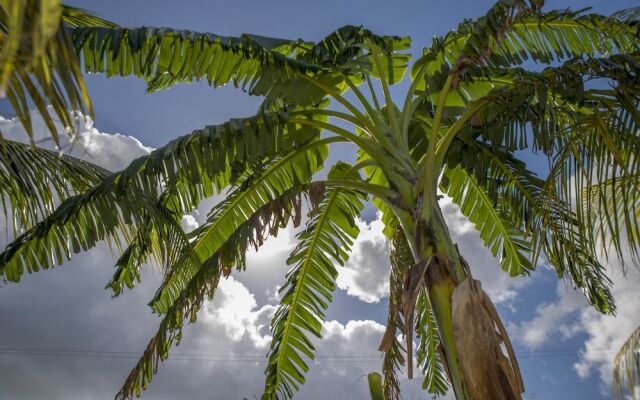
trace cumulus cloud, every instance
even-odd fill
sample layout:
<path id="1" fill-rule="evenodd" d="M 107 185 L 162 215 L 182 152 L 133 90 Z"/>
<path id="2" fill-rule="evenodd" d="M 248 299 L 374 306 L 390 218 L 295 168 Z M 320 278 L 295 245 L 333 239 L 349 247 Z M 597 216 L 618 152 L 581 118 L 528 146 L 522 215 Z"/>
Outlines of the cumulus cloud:
<path id="1" fill-rule="evenodd" d="M 574 366 L 576 373 L 582 378 L 588 378 L 593 371 L 597 372 L 605 392 L 609 392 L 608 388 L 612 380 L 613 363 L 615 354 L 640 322 L 640 316 L 637 308 L 640 303 L 640 272 L 631 269 L 625 276 L 618 267 L 611 267 L 608 272 L 613 282 L 612 293 L 616 302 L 617 311 L 615 316 L 600 314 L 589 305 L 581 292 L 568 287 L 562 282 L 558 283 L 556 300 L 539 305 L 533 318 L 510 328 L 517 333 L 514 337 L 529 348 L 534 349 L 558 340 L 562 340 L 584 334 L 586 338 L 579 352 L 579 359 Z"/>
<path id="2" fill-rule="evenodd" d="M 612 380 L 613 362 L 615 354 L 640 323 L 640 315 L 637 310 L 640 303 L 640 272 L 634 269 L 629 271 L 625 277 L 619 269 L 615 269 L 609 273 L 613 279 L 614 285 L 613 294 L 616 301 L 617 311 L 615 316 L 600 314 L 591 309 L 585 309 L 580 318 L 580 324 L 587 337 L 584 345 L 580 352 L 580 360 L 575 366 L 578 375 L 583 378 L 588 377 L 592 371 L 597 371 L 602 382 L 608 385 Z"/>
<path id="3" fill-rule="evenodd" d="M 560 335 L 560 339 L 566 339 L 574 336 L 581 331 L 581 327 L 572 318 L 576 312 L 584 309 L 588 305 L 584 296 L 581 292 L 567 287 L 565 282 L 559 281 L 556 287 L 557 299 L 555 302 L 548 302 L 537 305 L 534 318 L 523 322 L 516 326 L 511 325 L 511 330 L 516 332 L 515 337 L 526 346 L 531 349 L 535 349 L 546 343 L 549 339 L 555 335 Z"/>
<path id="4" fill-rule="evenodd" d="M 233 278 L 232 276 L 221 281 L 214 301 L 207 304 L 204 308 L 202 320 L 206 323 L 210 322 L 222 325 L 227 337 L 234 341 L 238 341 L 247 336 L 256 348 L 264 348 L 270 343 L 269 328 L 269 322 L 275 310 L 274 306 L 268 304 L 258 309 L 255 298 L 244 285 Z"/>
<path id="5" fill-rule="evenodd" d="M 194 216 L 190 214 L 186 215 L 184 215 L 181 221 L 181 226 L 183 230 L 187 233 L 188 233 L 199 227 L 199 224 Z"/>
<path id="6" fill-rule="evenodd" d="M 117 133 L 113 134 L 103 133 L 97 130 L 92 119 L 79 113 L 73 113 L 77 128 L 77 133 L 72 143 L 70 137 L 65 133 L 65 129 L 60 122 L 53 122 L 60 136 L 61 148 L 57 148 L 52 140 L 39 111 L 31 111 L 35 143 L 42 147 L 58 150 L 64 153 L 78 157 L 94 163 L 112 171 L 117 171 L 127 166 L 132 160 L 145 154 L 149 154 L 152 148 L 145 146 L 135 137 Z M 0 129 L 5 138 L 22 142 L 28 142 L 28 136 L 17 118 L 4 118 L 0 116 Z"/>
<path id="7" fill-rule="evenodd" d="M 259 303 L 274 302 L 279 302 L 278 289 L 285 281 L 287 272 L 290 268 L 286 263 L 287 259 L 297 243 L 296 234 L 301 228 L 295 229 L 290 225 L 280 231 L 277 236 L 270 236 L 257 252 L 253 247 L 249 249 L 246 256 L 247 264 L 247 271 L 236 275 L 236 278 L 254 294 Z"/>
<path id="8" fill-rule="evenodd" d="M 369 223 L 361 220 L 357 222 L 361 232 L 353 245 L 351 254 L 348 261 L 343 268 L 338 269 L 339 273 L 337 283 L 339 288 L 346 291 L 350 295 L 356 297 L 362 301 L 369 303 L 379 302 L 382 298 L 388 296 L 389 290 L 388 278 L 390 265 L 389 258 L 389 243 L 383 233 L 384 225 L 379 217 Z"/>

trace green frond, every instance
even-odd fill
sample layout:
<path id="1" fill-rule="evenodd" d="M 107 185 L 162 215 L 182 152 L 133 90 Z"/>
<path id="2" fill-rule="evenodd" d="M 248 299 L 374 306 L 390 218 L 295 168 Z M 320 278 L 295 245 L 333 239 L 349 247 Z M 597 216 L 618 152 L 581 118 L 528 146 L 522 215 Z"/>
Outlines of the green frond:
<path id="1" fill-rule="evenodd" d="M 558 230 L 565 233 L 563 239 L 547 238 L 554 243 L 547 243 L 545 252 L 549 255 L 550 247 L 563 246 L 569 247 L 569 251 L 556 249 L 556 256 L 549 259 L 561 260 L 564 265 L 559 271 L 569 270 L 574 281 L 581 287 L 580 281 L 591 281 L 588 286 L 596 285 L 589 289 L 591 299 L 601 303 L 603 311 L 613 312 L 613 300 L 607 290 L 600 294 L 610 283 L 605 271 L 598 260 L 604 251 L 605 260 L 611 259 L 612 247 L 624 269 L 625 258 L 622 243 L 625 225 L 632 229 L 626 232 L 627 237 L 633 239 L 635 222 L 618 218 L 632 218 L 635 207 L 634 195 L 638 190 L 638 181 L 632 177 L 638 172 L 637 168 L 623 169 L 620 165 L 634 165 L 616 160 L 608 144 L 615 143 L 594 132 L 594 127 L 589 124 L 568 135 L 566 146 L 557 156 L 550 172 L 546 189 L 556 195 L 570 210 L 563 212 L 563 217 L 553 221 L 558 224 Z M 618 192 L 619 196 L 609 197 L 607 207 L 600 207 L 601 214 L 594 214 L 592 199 L 607 199 L 608 185 L 602 183 L 623 179 L 627 184 Z M 628 241 L 632 255 L 637 251 L 637 240 Z M 598 236 L 606 226 L 610 233 L 609 237 Z M 618 130 L 613 138 L 617 141 L 623 137 Z M 586 193 L 587 201 L 582 202 L 581 193 Z M 633 141 L 637 141 L 637 131 L 631 137 L 636 136 Z"/>
<path id="2" fill-rule="evenodd" d="M 81 194 L 68 198 L 47 218 L 12 242 L 0 256 L 0 273 L 10 280 L 18 280 L 24 268 L 31 271 L 52 267 L 65 261 L 74 253 L 91 248 L 99 241 L 108 240 L 117 249 L 134 237 L 138 228 L 144 224 L 144 219 L 139 209 L 149 202 L 154 202 L 162 191 L 170 191 L 163 205 L 174 214 L 183 214 L 191 211 L 205 198 L 222 191 L 258 163 L 303 145 L 320 134 L 316 129 L 288 122 L 289 112 L 260 114 L 252 118 L 236 119 L 221 125 L 209 126 L 174 140 L 167 145 L 135 160 L 124 170 L 109 176 L 104 181 Z"/>
<path id="3" fill-rule="evenodd" d="M 41 148 L 18 142 L 5 140 L 0 147 L 0 196 L 3 214 L 7 223 L 7 229 L 11 229 L 13 236 L 31 227 L 54 210 L 60 201 L 72 195 L 88 189 L 102 180 L 109 172 L 89 162 Z"/>
<path id="4" fill-rule="evenodd" d="M 384 352 L 382 364 L 382 369 L 384 380 L 383 388 L 386 399 L 395 400 L 401 399 L 400 384 L 398 378 L 398 370 L 402 368 L 406 362 L 405 358 L 406 352 L 397 338 L 398 329 L 404 336 L 409 330 L 413 331 L 413 326 L 407 326 L 402 317 L 403 306 L 404 274 L 414 263 L 413 257 L 401 229 L 397 228 L 391 240 L 390 262 L 391 266 L 389 277 L 390 288 L 387 322 L 387 326 L 380 345 L 379 350 Z M 407 336 L 407 340 L 413 340 L 413 334 Z"/>
<path id="5" fill-rule="evenodd" d="M 626 235 L 627 241 L 625 248 L 629 250 L 631 257 L 638 263 L 640 244 L 640 194 L 639 185 L 640 175 L 629 175 L 625 176 L 612 178 L 603 182 L 585 186 L 581 194 L 582 200 L 582 209 L 590 216 L 590 220 L 593 225 L 593 231 L 597 238 L 601 238 L 605 249 L 614 248 L 622 259 L 624 255 L 622 249 L 623 242 L 615 239 L 620 235 Z"/>
<path id="6" fill-rule="evenodd" d="M 569 184 L 563 187 L 564 195 L 574 201 L 579 219 L 584 222 L 590 234 L 599 242 L 607 260 L 615 256 L 624 268 L 629 259 L 626 254 L 637 264 L 640 247 L 638 236 L 638 210 L 640 194 L 640 166 L 638 154 L 640 154 L 640 132 L 638 123 L 640 119 L 634 122 L 631 113 L 639 116 L 640 96 L 636 96 L 632 103 L 634 108 L 606 109 L 581 119 L 569 141 L 572 146 L 571 156 L 558 157 L 558 170 L 562 167 L 566 170 L 557 174 L 558 182 L 569 171 L 575 174 L 573 185 Z M 587 157 L 591 157 L 591 162 L 586 162 Z"/>
<path id="7" fill-rule="evenodd" d="M 543 188 L 544 196 L 540 199 L 546 209 L 536 215 L 542 219 L 529 230 L 534 236 L 535 259 L 543 248 L 562 277 L 569 272 L 575 285 L 587 288 L 588 297 L 602 306 L 601 310 L 613 311 L 612 299 L 607 288 L 608 280 L 598 259 L 598 228 L 604 226 L 613 227 L 617 233 L 604 240 L 611 240 L 620 258 L 621 238 L 625 233 L 617 228 L 613 213 L 594 214 L 600 219 L 599 223 L 592 223 L 593 214 L 588 207 L 592 202 L 582 202 L 580 197 L 587 187 L 605 188 L 598 183 L 622 177 L 632 183 L 623 188 L 627 192 L 611 205 L 610 209 L 625 210 L 622 215 L 632 216 L 634 203 L 628 201 L 638 189 L 632 177 L 637 174 L 639 166 L 636 155 L 640 149 L 640 140 L 638 134 L 638 91 L 639 73 L 638 52 L 596 59 L 573 59 L 559 67 L 548 68 L 538 74 L 515 69 L 510 72 L 516 76 L 512 83 L 492 92 L 486 97 L 487 105 L 459 135 L 462 141 L 484 141 L 502 146 L 509 152 L 527 148 L 544 153 L 549 163 L 549 177 Z M 585 87 L 585 81 L 590 79 L 607 79 L 610 89 L 603 90 Z M 543 226 L 551 231 L 548 237 L 536 231 Z M 484 174 L 479 165 L 473 170 L 480 176 Z M 572 252 L 573 260 L 563 255 Z M 633 234 L 633 221 L 629 225 Z M 449 149 L 450 154 L 456 154 L 453 149 Z M 612 243 L 604 242 L 605 248 Z M 604 191 L 596 196 L 605 196 Z M 565 254 L 560 250 L 565 245 Z M 593 191 L 586 194 L 592 197 Z"/>
<path id="8" fill-rule="evenodd" d="M 114 296 L 118 296 L 123 292 L 125 287 L 131 289 L 135 286 L 136 282 L 140 282 L 140 268 L 151 258 L 168 273 L 173 266 L 180 262 L 186 268 L 197 269 L 200 265 L 200 260 L 191 245 L 188 238 L 182 228 L 181 223 L 182 215 L 173 213 L 164 206 L 165 193 L 153 204 L 148 204 L 140 210 L 142 222 L 128 246 L 122 253 L 116 262 L 116 271 L 107 286 L 113 291 Z"/>
<path id="9" fill-rule="evenodd" d="M 157 222 L 152 220 L 150 216 L 145 216 L 142 225 L 133 233 L 133 237 L 115 263 L 116 271 L 111 279 L 104 288 L 112 290 L 114 298 L 121 295 L 126 288 L 133 289 L 137 283 L 141 283 L 141 277 L 140 272 L 145 263 L 153 256 L 154 244 L 154 239 L 158 238 L 156 230 L 152 223 Z M 165 221 L 158 221 L 161 227 Z M 164 264 L 161 260 L 158 264 L 162 265 Z M 175 246 L 172 242 L 171 247 Z"/>
<path id="10" fill-rule="evenodd" d="M 350 76 L 365 72 L 379 78 L 379 72 L 373 66 L 371 43 L 378 48 L 378 56 L 385 58 L 387 69 L 383 70 L 384 76 L 389 84 L 395 84 L 402 80 L 412 55 L 400 52 L 410 49 L 411 39 L 407 37 L 391 36 L 380 36 L 365 28 L 348 25 L 340 28 L 315 45 L 306 45 L 304 50 L 297 50 L 296 59 L 328 69 L 338 69 Z"/>
<path id="11" fill-rule="evenodd" d="M 611 19 L 623 21 L 633 24 L 635 22 L 640 21 L 640 7 L 632 7 L 630 8 L 624 9 L 616 12 L 611 15 Z M 640 31 L 637 32 L 640 34 Z"/>
<path id="12" fill-rule="evenodd" d="M 129 28 L 80 27 L 68 29 L 75 47 L 83 57 L 85 70 L 92 73 L 105 73 L 107 77 L 135 75 L 147 81 L 149 91 L 165 89 L 179 82 L 190 82 L 195 79 L 206 79 L 212 86 L 220 86 L 232 81 L 242 87 L 250 83 L 252 87 L 258 83 L 251 81 L 260 79 L 260 74 L 264 74 L 265 80 L 277 78 L 279 73 L 292 75 L 296 72 L 319 71 L 318 67 L 286 58 L 300 43 L 296 41 L 277 39 L 245 34 L 239 38 L 221 36 L 213 34 L 151 27 Z"/>
<path id="13" fill-rule="evenodd" d="M 575 286 L 582 289 L 589 300 L 598 310 L 611 313 L 615 310 L 613 299 L 609 290 L 610 282 L 599 260 L 595 245 L 596 238 L 590 234 L 589 227 L 571 208 L 571 203 L 561 197 L 553 188 L 559 178 L 553 170 L 546 179 L 540 179 L 526 169 L 526 165 L 511 156 L 507 150 L 499 146 L 477 143 L 467 148 L 461 147 L 451 148 L 462 160 L 457 168 L 464 168 L 467 175 L 473 176 L 476 183 L 485 192 L 499 214 L 509 225 L 515 228 L 526 242 L 532 269 L 540 254 L 545 253 L 550 264 L 556 269 L 559 277 L 568 277 Z"/>
<path id="14" fill-rule="evenodd" d="M 66 200 L 51 214 L 10 243 L 0 255 L 0 274 L 9 281 L 18 282 L 25 270 L 30 273 L 60 265 L 70 258 L 72 253 L 77 253 L 88 250 L 101 241 L 109 239 L 112 249 L 118 250 L 134 236 L 136 227 L 144 224 L 144 219 L 138 211 L 150 204 L 149 199 L 139 193 L 130 192 L 125 201 L 112 193 L 102 194 L 98 199 L 87 203 L 85 195 L 77 195 Z"/>
<path id="15" fill-rule="evenodd" d="M 618 131 L 618 147 L 626 140 L 627 146 L 638 146 L 632 128 L 637 122 L 638 83 L 640 79 L 640 51 L 625 55 L 616 55 L 604 58 L 573 59 L 558 67 L 549 67 L 540 72 L 531 72 L 515 68 L 500 76 L 506 82 L 486 95 L 488 103 L 478 114 L 474 122 L 483 132 L 486 139 L 514 150 L 521 150 L 530 146 L 533 151 L 542 151 L 546 154 L 552 154 L 562 142 L 567 130 L 588 127 L 594 128 L 602 121 Z M 606 90 L 590 88 L 586 82 L 593 80 L 607 81 L 612 89 Z M 528 123 L 533 130 L 533 135 L 529 136 L 526 131 Z M 592 132 L 600 136 L 604 134 L 601 130 Z M 609 144 L 608 151 L 616 151 Z M 620 157 L 612 161 L 620 162 Z"/>
<path id="16" fill-rule="evenodd" d="M 459 205 L 461 211 L 475 226 L 479 233 L 482 240 L 494 256 L 499 255 L 502 268 L 513 277 L 527 273 L 534 269 L 529 259 L 531 252 L 531 243 L 524 232 L 512 223 L 510 219 L 501 208 L 499 203 L 493 201 L 483 187 L 479 185 L 475 177 L 468 174 L 462 167 L 453 169 L 445 169 L 443 178 L 440 184 L 441 190 L 449 195 L 455 203 Z"/>
<path id="17" fill-rule="evenodd" d="M 501 193 L 512 193 L 507 196 L 501 194 L 497 199 L 502 201 L 504 209 L 511 209 L 510 215 L 513 221 L 530 236 L 534 265 L 540 254 L 544 253 L 560 278 L 569 278 L 574 286 L 582 289 L 590 303 L 601 312 L 611 313 L 615 312 L 614 301 L 609 289 L 611 284 L 604 267 L 599 260 L 595 243 L 597 239 L 591 234 L 589 225 L 572 208 L 572 204 L 559 196 L 553 187 L 558 179 L 553 169 L 544 181 L 533 176 L 522 166 L 509 162 L 507 157 L 501 159 L 494 156 L 489 158 L 492 171 L 488 174 L 504 184 Z M 485 187 L 492 187 L 491 178 Z M 485 150 L 485 155 L 490 153 Z"/>
<path id="18" fill-rule="evenodd" d="M 548 228 L 534 239 L 534 247 L 537 252 L 544 251 L 550 263 L 556 270 L 559 277 L 570 277 L 574 285 L 582 289 L 590 303 L 600 312 L 611 314 L 615 313 L 615 304 L 610 289 L 612 283 L 607 275 L 605 267 L 601 264 L 593 247 L 593 239 L 588 230 L 575 214 L 558 204 L 554 204 L 554 200 L 546 198 L 541 207 L 548 207 L 549 212 L 540 214 Z"/>
<path id="19" fill-rule="evenodd" d="M 316 105 L 327 96 L 325 92 L 301 78 L 300 75 L 311 76 L 329 87 L 336 88 L 341 92 L 347 87 L 344 83 L 345 74 L 357 76 L 371 69 L 364 46 L 365 40 L 372 40 L 384 46 L 381 51 L 390 61 L 393 71 L 401 78 L 407 65 L 408 55 L 395 52 L 409 47 L 408 38 L 378 36 L 362 28 L 347 26 L 336 31 L 317 44 L 296 40 L 277 39 L 245 34 L 238 38 L 163 28 L 73 28 L 69 30 L 78 53 L 82 55 L 87 72 L 106 73 L 108 77 L 134 75 L 144 79 L 148 84 L 149 91 L 169 88 L 177 83 L 204 80 L 216 88 L 230 82 L 251 94 L 265 96 L 267 104 L 283 99 L 297 105 Z"/>
<path id="20" fill-rule="evenodd" d="M 91 12 L 84 9 L 79 8 L 67 5 L 62 5 L 62 18 L 65 25 L 73 27 L 109 27 L 114 28 L 118 26 L 117 24 L 102 18 Z"/>
<path id="21" fill-rule="evenodd" d="M 518 230 L 528 231 L 527 223 L 533 216 L 541 198 L 544 194 L 545 181 L 527 169 L 527 164 L 517 158 L 505 148 L 499 145 L 475 141 L 454 140 L 448 153 L 446 161 L 450 168 L 462 167 L 467 174 L 473 176 L 477 185 L 481 186 L 492 203 L 500 203 L 499 207 L 502 217 L 508 219 Z"/>
<path id="22" fill-rule="evenodd" d="M 553 169 L 547 179 L 540 179 L 526 169 L 526 165 L 512 156 L 509 152 L 499 146 L 478 143 L 467 150 L 456 149 L 466 154 L 467 160 L 460 165 L 473 175 L 478 183 L 502 212 L 503 217 L 520 231 L 526 233 L 526 240 L 530 243 L 532 266 L 534 267 L 540 254 L 545 253 L 550 264 L 556 269 L 559 277 L 568 277 L 574 286 L 582 289 L 590 302 L 600 311 L 611 313 L 616 309 L 609 288 L 610 282 L 599 260 L 595 245 L 596 238 L 590 234 L 589 227 L 584 221 L 580 220 L 568 201 L 560 197 L 553 187 L 558 179 Z"/>
<path id="23" fill-rule="evenodd" d="M 412 71 L 413 77 L 424 64 L 428 63 L 425 76 L 427 92 L 434 103 L 447 75 L 454 70 L 461 75 L 470 69 L 480 66 L 512 68 L 529 60 L 539 63 L 548 64 L 576 57 L 608 56 L 617 53 L 626 53 L 638 50 L 637 29 L 633 24 L 626 20 L 567 10 L 542 13 L 537 9 L 530 8 L 520 1 L 499 1 L 482 17 L 463 21 L 456 29 L 445 36 L 434 38 L 432 47 L 424 49 L 424 56 L 414 64 Z M 454 90 L 449 95 L 448 101 L 452 104 L 460 104 L 460 91 Z M 419 90 L 425 90 L 425 84 L 421 84 Z"/>
<path id="24" fill-rule="evenodd" d="M 630 336 L 617 353 L 614 362 L 613 381 L 614 387 L 618 395 L 623 398 L 625 391 L 625 385 L 632 400 L 637 392 L 637 389 L 640 384 L 640 328 L 637 328 Z"/>
<path id="25" fill-rule="evenodd" d="M 440 351 L 440 340 L 437 325 L 430 306 L 428 297 L 424 289 L 421 291 L 416 304 L 417 318 L 417 333 L 420 340 L 417 351 L 418 363 L 424 375 L 422 387 L 430 393 L 437 396 L 446 394 L 450 386 L 443 363 Z"/>
<path id="26" fill-rule="evenodd" d="M 256 210 L 272 202 L 284 193 L 295 188 L 300 190 L 309 184 L 314 174 L 321 170 L 328 152 L 327 139 L 313 142 L 299 150 L 292 152 L 274 160 L 254 173 L 248 174 L 238 185 L 236 189 L 228 194 L 225 200 L 212 209 L 205 223 L 194 232 L 195 236 L 192 243 L 195 253 L 200 260 L 205 260 L 213 256 L 231 235 L 253 215 Z M 175 267 L 168 272 L 162 285 L 155 295 L 151 304 L 156 313 L 163 313 L 173 302 L 177 294 L 197 271 L 197 265 L 188 264 L 184 266 L 180 264 L 179 269 Z"/>
<path id="27" fill-rule="evenodd" d="M 494 201 L 498 195 L 496 188 L 505 187 L 504 193 L 521 194 L 503 205 L 512 222 L 531 237 L 534 261 L 543 251 L 561 276 L 569 276 L 575 285 L 583 289 L 592 303 L 601 311 L 613 312 L 614 306 L 608 287 L 610 283 L 598 259 L 597 224 L 592 223 L 593 214 L 586 211 L 578 198 L 585 188 L 613 178 L 635 175 L 638 168 L 637 155 L 640 148 L 638 129 L 638 52 L 602 58 L 573 59 L 558 67 L 550 67 L 538 73 L 515 69 L 508 72 L 511 78 L 481 100 L 486 104 L 457 135 L 447 153 L 445 161 L 452 169 L 459 164 L 472 173 Z M 549 177 L 543 181 L 512 174 L 520 168 L 507 168 L 494 161 L 508 158 L 509 153 L 524 149 L 541 151 L 549 161 Z M 486 160 L 480 159 L 495 151 L 499 152 L 491 163 L 503 173 L 488 181 L 484 181 L 488 173 Z M 603 90 L 586 87 L 585 82 L 591 79 L 603 79 L 609 81 L 610 89 Z M 610 214 L 598 214 L 604 226 L 611 223 Z M 621 200 L 630 196 L 623 196 L 616 204 L 617 209 L 632 210 Z M 620 235 L 612 235 L 618 255 Z M 629 194 L 637 190 L 634 184 L 625 188 Z M 528 208 L 521 200 L 538 204 Z M 525 180 L 512 179 L 519 176 Z M 485 143 L 478 149 L 478 143 Z M 505 179 L 511 183 L 505 186 Z"/>
<path id="28" fill-rule="evenodd" d="M 311 334 L 319 338 L 325 311 L 332 299 L 332 292 L 336 289 L 335 280 L 338 274 L 335 264 L 343 265 L 348 258 L 350 247 L 359 231 L 356 222 L 363 205 L 361 195 L 346 189 L 333 188 L 327 189 L 325 197 L 316 210 L 312 212 L 306 229 L 298 235 L 299 244 L 288 259 L 286 264 L 294 266 L 287 274 L 287 281 L 280 291 L 283 297 L 272 322 L 273 337 L 266 374 L 266 381 L 263 399 L 290 399 L 305 380 L 304 376 L 309 368 L 304 358 L 314 359 L 314 347 L 307 335 Z M 343 178 L 349 171 L 347 164 L 339 163 L 329 173 L 330 178 Z"/>

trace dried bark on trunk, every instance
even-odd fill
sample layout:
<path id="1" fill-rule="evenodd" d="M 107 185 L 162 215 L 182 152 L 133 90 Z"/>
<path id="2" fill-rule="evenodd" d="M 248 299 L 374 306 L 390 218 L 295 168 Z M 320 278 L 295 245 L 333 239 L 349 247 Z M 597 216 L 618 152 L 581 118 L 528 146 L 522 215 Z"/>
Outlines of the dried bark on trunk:
<path id="1" fill-rule="evenodd" d="M 480 282 L 469 277 L 455 288 L 452 297 L 453 333 L 456 344 L 458 356 L 466 387 L 472 400 L 520 400 L 524 387 L 518 365 L 512 347 L 502 323 L 491 301 L 481 287 Z M 506 356 L 502 350 L 502 343 L 508 352 Z"/>

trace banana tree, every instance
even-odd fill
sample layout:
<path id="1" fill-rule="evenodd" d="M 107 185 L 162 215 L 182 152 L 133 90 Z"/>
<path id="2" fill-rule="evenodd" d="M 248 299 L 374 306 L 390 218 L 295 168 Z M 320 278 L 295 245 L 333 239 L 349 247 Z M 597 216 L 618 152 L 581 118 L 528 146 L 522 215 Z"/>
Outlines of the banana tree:
<path id="1" fill-rule="evenodd" d="M 384 398 L 400 399 L 399 370 L 405 365 L 410 379 L 414 371 L 414 353 L 427 391 L 440 395 L 451 389 L 458 399 L 520 399 L 524 386 L 513 349 L 496 310 L 452 240 L 438 202 L 443 193 L 454 199 L 509 276 L 528 275 L 542 259 L 584 293 L 596 310 L 613 314 L 615 306 L 600 255 L 602 226 L 606 226 L 614 248 L 605 256 L 621 258 L 624 227 L 610 223 L 613 215 L 632 215 L 636 209 L 624 199 L 638 190 L 640 137 L 640 60 L 638 10 L 625 10 L 610 17 L 566 11 L 543 12 L 541 1 L 500 0 L 481 18 L 463 21 L 457 29 L 437 39 L 409 66 L 409 38 L 378 36 L 362 28 L 345 26 L 318 43 L 245 35 L 239 38 L 155 28 L 68 27 L 69 35 L 88 72 L 119 76 L 134 75 L 146 80 L 151 91 L 201 79 L 216 87 L 230 82 L 265 100 L 256 115 L 196 130 L 139 159 L 89 189 L 65 199 L 56 210 L 14 240 L 0 256 L 0 272 L 7 281 L 19 281 L 23 273 L 51 268 L 106 239 L 120 255 L 109 287 L 117 296 L 140 281 L 140 269 L 151 257 L 164 266 L 164 279 L 149 305 L 163 320 L 116 397 L 127 398 L 144 390 L 173 345 L 180 340 L 184 321 L 194 322 L 204 301 L 213 297 L 220 278 L 245 269 L 245 253 L 288 225 L 306 223 L 287 262 L 290 267 L 271 326 L 273 336 L 267 369 L 263 399 L 292 398 L 303 383 L 314 353 L 313 337 L 320 337 L 322 322 L 336 286 L 336 276 L 358 234 L 357 220 L 369 199 L 380 210 L 391 245 L 389 314 L 386 332 L 381 339 Z M 225 194 L 200 227 L 187 234 L 180 228 L 180 218 L 213 194 Z M 350 143 L 358 154 L 354 165 L 342 162 L 323 168 L 334 143 Z M 579 194 L 601 199 L 612 191 L 604 183 L 620 179 L 626 183 L 601 212 L 595 214 Z M 403 79 L 408 69 L 410 82 L 403 99 L 392 98 L 389 87 Z M 547 163 L 543 178 L 535 174 L 526 163 L 532 153 Z M 639 242 L 628 240 L 635 251 Z"/>

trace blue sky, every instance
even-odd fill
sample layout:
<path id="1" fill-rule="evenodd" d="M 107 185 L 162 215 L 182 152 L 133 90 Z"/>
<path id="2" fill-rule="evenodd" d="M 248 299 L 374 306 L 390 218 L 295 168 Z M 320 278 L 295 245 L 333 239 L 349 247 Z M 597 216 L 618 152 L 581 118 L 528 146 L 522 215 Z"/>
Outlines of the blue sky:
<path id="1" fill-rule="evenodd" d="M 449 205 L 454 234 L 466 258 L 481 265 L 480 276 L 493 281 L 485 284 L 494 298 L 504 296 L 498 303 L 499 310 L 508 327 L 517 350 L 526 385 L 526 399 L 608 399 L 608 389 L 599 375 L 598 356 L 609 351 L 614 332 L 603 338 L 597 335 L 598 327 L 619 324 L 621 331 L 639 323 L 637 313 L 619 315 L 618 320 L 600 319 L 589 311 L 580 296 L 560 284 L 552 271 L 541 268 L 526 280 L 511 281 L 500 272 L 498 262 L 479 249 L 476 234 L 454 216 L 456 211 Z M 318 40 L 344 24 L 362 25 L 377 33 L 412 36 L 414 53 L 430 43 L 432 36 L 444 34 L 463 18 L 483 15 L 492 1 L 293 1 L 288 0 L 215 2 L 210 1 L 76 0 L 67 3 L 87 9 L 125 26 L 167 26 L 234 36 L 245 33 L 287 38 Z M 141 350 L 156 321 L 144 309 L 145 297 L 137 292 L 112 302 L 102 288 L 112 270 L 109 256 L 97 250 L 73 260 L 68 266 L 28 278 L 19 285 L 5 286 L 0 289 L 0 320 L 10 321 L 9 328 L 0 330 L 0 344 L 6 348 L 83 349 L 136 352 Z M 170 90 L 146 95 L 144 83 L 133 78 L 106 79 L 102 76 L 88 76 L 87 81 L 96 111 L 95 127 L 100 131 L 135 136 L 144 146 L 159 147 L 171 139 L 205 125 L 220 123 L 230 118 L 252 114 L 260 101 L 232 87 L 214 90 L 205 84 L 178 85 Z M 3 355 L 0 347 L 0 387 L 10 388 L 8 398 L 74 397 L 73 393 L 91 394 L 98 398 L 110 397 L 134 360 L 125 359 L 21 355 Z M 292 237 L 285 237 L 271 247 L 272 251 L 264 256 L 254 256 L 254 266 L 265 264 L 265 272 L 249 271 L 228 287 L 227 297 L 256 302 L 254 307 L 247 306 L 242 316 L 252 323 L 261 319 L 272 301 L 269 296 L 285 268 L 281 263 Z M 199 363 L 170 361 L 161 371 L 158 382 L 154 381 L 146 398 L 176 398 L 185 391 L 195 398 L 214 397 L 220 382 L 213 377 L 221 371 L 211 367 L 205 375 Z M 347 326 L 350 320 L 372 320 L 383 324 L 386 318 L 386 300 L 377 295 L 377 304 L 359 301 L 367 290 L 377 293 L 375 284 L 361 280 L 339 290 L 326 318 L 342 324 L 339 338 L 347 338 Z M 637 5 L 636 1 L 549 1 L 545 9 L 566 8 L 578 9 L 593 5 L 596 13 L 609 14 L 614 10 Z M 207 329 L 196 325 L 185 338 L 185 345 L 203 353 L 221 339 L 206 336 Z M 367 245 L 384 256 L 384 246 L 371 224 L 370 235 L 362 243 L 359 262 L 373 264 L 380 260 L 365 260 Z M 574 364 L 583 361 L 578 352 L 593 344 L 591 375 L 579 378 Z M 320 364 L 311 388 L 300 398 L 322 398 L 322 369 L 332 367 Z M 239 329 L 244 335 L 227 348 L 242 354 L 241 344 L 253 338 L 254 346 L 265 333 Z M 260 377 L 263 367 L 251 365 L 250 377 Z M 231 397 L 232 390 L 219 398 L 237 398 L 261 394 L 252 392 Z M 145 152 L 139 143 L 127 142 L 130 151 Z M 408 392 L 407 398 L 419 398 L 416 388 Z M 65 369 L 82 379 L 81 383 L 64 373 Z M 152 282 L 159 277 L 149 272 L 145 277 Z M 57 384 L 53 384 L 42 374 L 55 376 Z M 347 385 L 339 394 L 351 395 Z M 363 386 L 356 375 L 350 382 Z M 337 158 L 349 156 L 341 148 Z M 56 385 L 51 392 L 44 391 L 47 385 Z M 82 332 L 96 334 L 93 338 L 84 337 Z M 629 294 L 621 291 L 620 297 L 627 300 Z M 0 109 L 10 116 L 5 103 Z M 247 295 L 242 288 L 248 288 L 254 296 Z M 226 363 L 221 369 L 237 368 Z M 136 317 L 122 316 L 129 312 Z"/>

